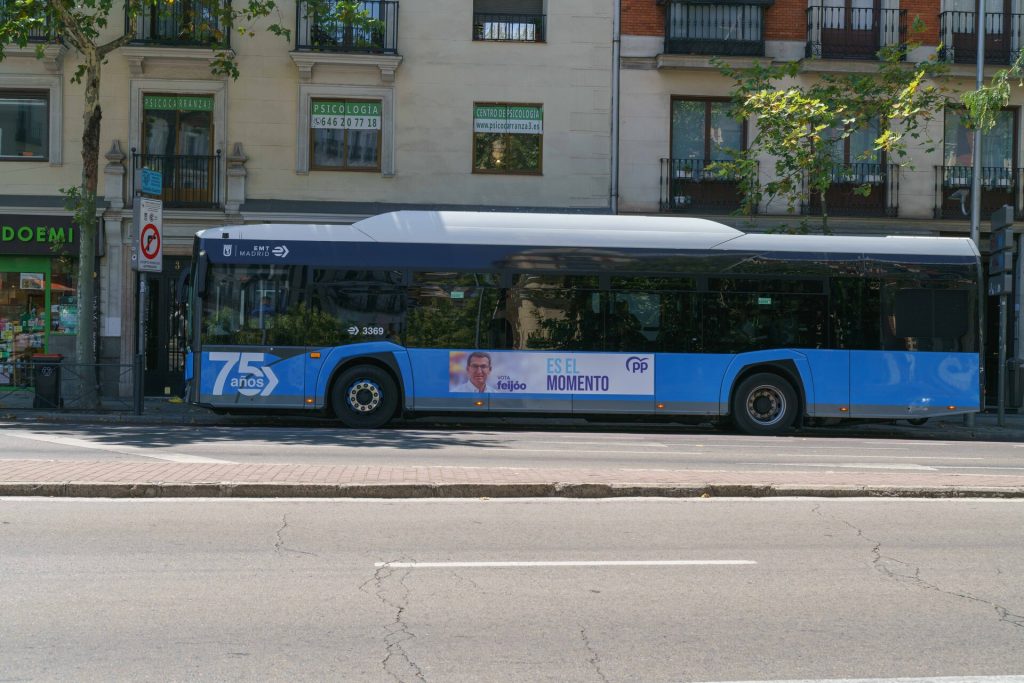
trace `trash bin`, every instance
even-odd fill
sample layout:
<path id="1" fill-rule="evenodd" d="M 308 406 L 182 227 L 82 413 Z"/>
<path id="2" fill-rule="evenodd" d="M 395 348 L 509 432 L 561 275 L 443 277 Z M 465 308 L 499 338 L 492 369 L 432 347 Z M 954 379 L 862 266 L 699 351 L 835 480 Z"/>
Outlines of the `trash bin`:
<path id="1" fill-rule="evenodd" d="M 62 408 L 61 389 L 61 363 L 63 356 L 59 354 L 34 354 L 32 358 L 32 369 L 35 392 L 33 403 L 33 409 L 43 409 L 56 410 Z"/>

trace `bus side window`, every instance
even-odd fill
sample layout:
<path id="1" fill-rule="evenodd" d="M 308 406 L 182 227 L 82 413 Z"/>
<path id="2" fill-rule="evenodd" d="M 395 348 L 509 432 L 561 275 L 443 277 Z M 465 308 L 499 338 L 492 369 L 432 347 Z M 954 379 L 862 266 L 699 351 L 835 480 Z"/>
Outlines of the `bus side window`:
<path id="1" fill-rule="evenodd" d="M 517 281 L 507 297 L 506 316 L 512 330 L 511 348 L 518 350 L 557 350 L 570 349 L 583 351 L 604 350 L 604 316 L 602 304 L 605 294 L 597 290 L 598 282 L 596 277 L 532 275 L 517 275 Z"/>
<path id="2" fill-rule="evenodd" d="M 407 346 L 415 348 L 482 348 L 488 345 L 497 292 L 490 284 L 492 280 L 491 275 L 451 272 L 414 273 L 407 297 L 408 306 L 407 327 L 405 342 Z"/>
<path id="3" fill-rule="evenodd" d="M 386 285 L 378 285 L 371 282 L 351 281 L 317 285 L 312 289 L 312 299 L 307 332 L 307 344 L 314 346 L 333 346 L 361 342 L 386 340 L 400 342 L 402 313 L 404 309 L 404 293 L 400 288 Z"/>

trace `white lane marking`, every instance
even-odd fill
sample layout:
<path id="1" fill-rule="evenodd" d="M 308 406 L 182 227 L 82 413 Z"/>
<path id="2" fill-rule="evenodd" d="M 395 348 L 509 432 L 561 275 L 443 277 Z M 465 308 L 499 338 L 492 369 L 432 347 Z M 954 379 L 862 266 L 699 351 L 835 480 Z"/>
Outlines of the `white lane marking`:
<path id="1" fill-rule="evenodd" d="M 2 433 L 18 438 L 71 447 L 151 458 L 181 463 L 205 463 L 238 464 L 231 461 L 209 458 L 195 455 L 168 453 L 155 453 L 148 449 L 125 444 L 105 445 L 81 439 L 51 435 L 44 435 L 22 430 L 4 429 Z"/>
<path id="2" fill-rule="evenodd" d="M 934 469 L 969 469 L 992 470 L 1012 470 L 1010 471 L 1024 470 L 1024 467 L 1000 466 L 962 466 L 936 465 Z"/>
<path id="3" fill-rule="evenodd" d="M 558 441 L 558 443 L 567 446 L 592 445 L 623 445 L 624 441 L 609 440 L 601 442 L 573 441 Z M 667 444 L 662 443 L 640 442 L 643 447 L 650 447 L 669 448 Z M 537 442 L 529 440 L 512 440 L 512 443 L 519 443 L 527 445 L 535 443 L 550 443 L 550 440 L 543 442 Z M 494 445 L 500 445 L 501 442 L 493 442 Z M 635 441 L 631 443 L 637 443 Z"/>
<path id="4" fill-rule="evenodd" d="M 720 682 L 721 683 L 1024 683 L 1024 676 L 1013 675 L 1005 676 L 969 676 L 947 677 L 899 678 L 871 678 L 849 679 L 800 679 L 753 681 L 742 681 Z"/>
<path id="5" fill-rule="evenodd" d="M 985 458 L 981 457 L 966 457 L 933 455 L 927 456 L 878 455 L 863 455 L 859 457 L 870 458 L 885 458 L 901 460 L 939 459 L 947 461 L 952 460 L 981 460 Z M 782 457 L 844 457 L 849 454 L 832 453 L 778 453 L 777 456 Z"/>
<path id="6" fill-rule="evenodd" d="M 642 450 L 606 450 L 586 449 L 579 451 L 575 451 L 567 449 L 534 449 L 512 448 L 502 448 L 496 444 L 491 450 L 502 453 L 547 453 L 574 454 L 583 453 L 594 454 L 639 455 L 648 455 L 648 453 Z M 687 451 L 672 451 L 671 455 L 708 455 L 705 452 Z"/>
<path id="7" fill-rule="evenodd" d="M 898 470 L 931 471 L 937 471 L 936 467 L 913 464 L 889 463 L 890 464 L 839 463 L 774 463 L 755 462 L 751 463 L 739 463 L 745 465 L 773 466 L 811 467 L 834 468 L 871 469 Z"/>
<path id="8" fill-rule="evenodd" d="M 554 567 L 611 566 L 692 566 L 715 565 L 753 565 L 758 563 L 748 560 L 648 560 L 646 561 L 505 561 L 461 562 L 379 562 L 375 563 L 374 567 L 409 568 L 477 568 Z"/>

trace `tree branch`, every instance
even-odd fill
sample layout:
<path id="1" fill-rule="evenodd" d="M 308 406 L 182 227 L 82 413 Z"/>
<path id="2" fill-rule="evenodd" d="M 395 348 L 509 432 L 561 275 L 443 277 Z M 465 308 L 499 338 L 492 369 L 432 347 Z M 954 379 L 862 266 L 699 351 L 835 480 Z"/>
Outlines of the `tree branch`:
<path id="1" fill-rule="evenodd" d="M 116 39 L 96 48 L 98 56 L 102 58 L 114 50 L 130 43 L 134 38 L 134 32 L 130 32 L 122 35 Z"/>

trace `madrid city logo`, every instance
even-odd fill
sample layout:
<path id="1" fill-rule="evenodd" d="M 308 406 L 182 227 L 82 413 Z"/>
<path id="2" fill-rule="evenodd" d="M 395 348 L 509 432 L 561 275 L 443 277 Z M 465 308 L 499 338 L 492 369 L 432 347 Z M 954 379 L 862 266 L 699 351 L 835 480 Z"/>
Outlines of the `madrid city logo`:
<path id="1" fill-rule="evenodd" d="M 214 383 L 213 395 L 224 395 L 226 389 L 234 390 L 241 395 L 249 397 L 270 395 L 278 383 L 278 379 L 270 366 L 264 365 L 265 353 L 225 352 L 209 352 L 208 357 L 212 363 L 223 363 Z"/>
<path id="2" fill-rule="evenodd" d="M 232 255 L 233 245 L 229 244 L 223 244 L 222 247 L 222 252 L 224 257 L 229 257 Z"/>
<path id="3" fill-rule="evenodd" d="M 633 374 L 643 374 L 649 369 L 649 359 L 635 356 L 632 356 L 626 359 L 625 368 L 626 366 L 627 371 Z"/>

